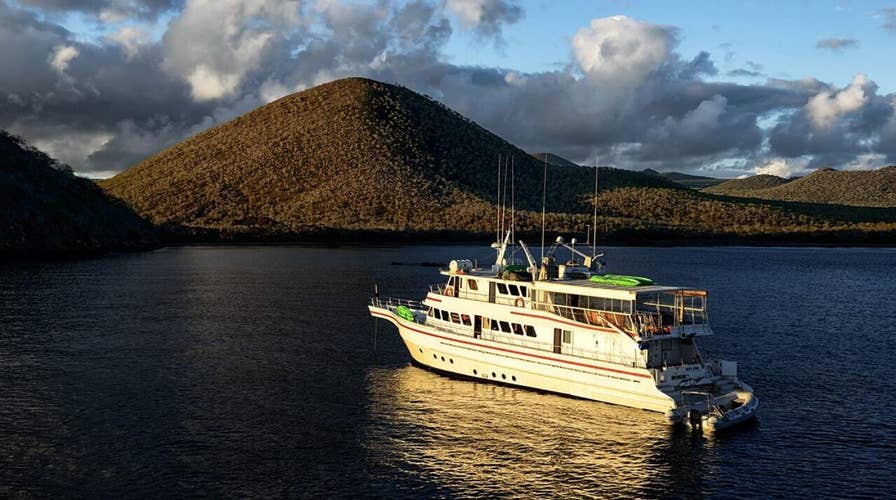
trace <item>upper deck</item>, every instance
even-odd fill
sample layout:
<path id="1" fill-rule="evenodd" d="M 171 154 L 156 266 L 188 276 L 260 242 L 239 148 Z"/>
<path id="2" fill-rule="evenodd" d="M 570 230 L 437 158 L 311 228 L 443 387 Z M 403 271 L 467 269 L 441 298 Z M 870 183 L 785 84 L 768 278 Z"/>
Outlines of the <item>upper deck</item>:
<path id="1" fill-rule="evenodd" d="M 536 280 L 505 279 L 486 269 L 444 270 L 440 273 L 448 277 L 447 284 L 431 286 L 431 292 L 454 297 L 546 311 L 588 325 L 610 328 L 637 338 L 646 340 L 673 337 L 685 337 L 711 334 L 707 319 L 705 291 L 686 287 L 652 285 L 632 286 L 611 285 L 593 282 L 586 279 L 569 279 L 559 278 Z"/>

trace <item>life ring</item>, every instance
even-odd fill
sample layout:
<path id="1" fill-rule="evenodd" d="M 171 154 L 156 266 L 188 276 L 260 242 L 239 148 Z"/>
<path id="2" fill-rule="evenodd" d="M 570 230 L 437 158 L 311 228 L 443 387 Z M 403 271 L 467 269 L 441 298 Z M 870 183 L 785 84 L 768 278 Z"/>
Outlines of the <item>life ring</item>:
<path id="1" fill-rule="evenodd" d="M 452 286 L 448 286 L 445 288 L 444 295 L 454 297 L 454 289 Z"/>
<path id="2" fill-rule="evenodd" d="M 515 301 L 515 306 L 518 307 L 525 307 L 525 301 L 523 297 L 517 297 Z"/>

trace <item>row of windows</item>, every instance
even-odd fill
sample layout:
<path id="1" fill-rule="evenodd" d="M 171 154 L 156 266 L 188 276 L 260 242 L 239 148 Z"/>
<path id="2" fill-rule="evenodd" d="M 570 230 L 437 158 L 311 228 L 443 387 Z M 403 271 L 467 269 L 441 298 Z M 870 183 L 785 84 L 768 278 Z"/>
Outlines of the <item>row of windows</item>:
<path id="1" fill-rule="evenodd" d="M 465 314 L 460 315 L 460 314 L 432 308 L 429 314 L 432 317 L 438 319 L 468 326 L 472 325 L 470 317 Z"/>
<path id="2" fill-rule="evenodd" d="M 506 333 L 512 333 L 518 335 L 524 335 L 531 337 L 537 337 L 536 332 L 533 326 L 529 325 L 523 325 L 516 323 L 512 323 L 505 321 L 492 320 L 488 318 L 484 318 L 485 326 L 490 323 L 491 330 L 496 331 L 500 331 Z"/>
<path id="3" fill-rule="evenodd" d="M 628 300 L 607 298 L 603 297 L 583 296 L 574 294 L 558 293 L 551 293 L 551 302 L 556 305 L 566 306 L 627 314 L 631 314 L 632 310 L 632 301 Z"/>
<path id="4" fill-rule="evenodd" d="M 526 286 L 497 282 L 496 286 L 498 294 L 522 297 L 528 297 L 528 290 Z M 463 289 L 465 281 L 468 289 L 472 291 L 478 291 L 478 284 L 477 280 L 470 278 L 465 280 L 459 276 L 453 276 L 449 278 L 448 285 L 457 289 Z"/>
<path id="5" fill-rule="evenodd" d="M 482 328 L 491 330 L 497 332 L 512 333 L 518 335 L 525 335 L 533 338 L 537 336 L 534 326 L 495 320 L 488 318 L 483 318 Z M 467 326 L 473 326 L 469 315 L 446 311 L 434 308 L 430 308 L 429 316 L 444 321 L 449 321 L 456 324 L 461 324 Z"/>
<path id="6" fill-rule="evenodd" d="M 504 283 L 496 282 L 498 293 L 505 295 L 511 295 L 516 296 L 527 297 L 527 286 L 518 286 L 514 284 L 505 285 Z"/>

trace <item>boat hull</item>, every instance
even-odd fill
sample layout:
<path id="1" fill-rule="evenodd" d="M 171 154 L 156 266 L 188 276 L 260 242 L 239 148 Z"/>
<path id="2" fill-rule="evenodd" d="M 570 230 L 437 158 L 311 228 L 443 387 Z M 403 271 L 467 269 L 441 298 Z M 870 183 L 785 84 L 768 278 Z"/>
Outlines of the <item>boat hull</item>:
<path id="1" fill-rule="evenodd" d="M 750 392 L 742 391 L 737 391 L 737 396 L 743 399 L 743 404 L 734 409 L 725 412 L 721 415 L 708 415 L 703 417 L 703 428 L 710 432 L 719 432 L 739 425 L 754 419 L 757 411 L 759 402 L 755 395 Z"/>
<path id="2" fill-rule="evenodd" d="M 427 368 L 468 378 L 555 393 L 668 414 L 676 405 L 673 399 L 658 389 L 651 373 L 646 369 L 602 362 L 573 356 L 563 356 L 546 351 L 510 345 L 452 333 L 398 317 L 387 309 L 370 306 L 371 313 L 374 317 L 388 320 L 396 326 L 414 362 Z"/>

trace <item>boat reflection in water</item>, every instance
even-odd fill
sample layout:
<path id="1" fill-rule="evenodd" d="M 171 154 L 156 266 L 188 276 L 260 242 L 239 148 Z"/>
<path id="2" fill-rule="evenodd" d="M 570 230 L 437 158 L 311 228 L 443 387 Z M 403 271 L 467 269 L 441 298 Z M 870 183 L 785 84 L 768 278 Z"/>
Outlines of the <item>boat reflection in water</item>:
<path id="1" fill-rule="evenodd" d="M 369 418 L 361 436 L 372 467 L 393 480 L 420 481 L 417 494 L 553 496 L 567 494 L 606 496 L 687 496 L 709 493 L 721 485 L 705 485 L 705 478 L 716 476 L 717 453 L 712 441 L 683 427 L 672 428 L 651 412 L 508 387 L 453 379 L 413 366 L 398 368 L 375 368 L 368 376 Z"/>

